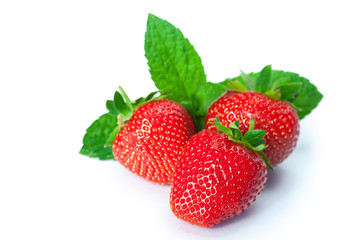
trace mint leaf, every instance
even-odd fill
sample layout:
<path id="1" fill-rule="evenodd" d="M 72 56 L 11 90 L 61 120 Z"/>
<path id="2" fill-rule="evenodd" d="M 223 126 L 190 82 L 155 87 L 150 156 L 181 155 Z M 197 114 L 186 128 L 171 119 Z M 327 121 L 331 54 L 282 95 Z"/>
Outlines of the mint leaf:
<path id="1" fill-rule="evenodd" d="M 221 86 L 221 85 L 209 82 L 207 82 L 203 85 L 202 85 L 197 94 L 197 96 L 199 100 L 199 107 L 197 112 L 196 113 L 197 120 L 198 126 L 196 126 L 196 129 L 200 130 L 204 127 L 205 119 L 208 109 L 215 100 L 216 100 L 226 92 L 226 91 L 225 87 Z"/>
<path id="2" fill-rule="evenodd" d="M 194 48 L 190 43 L 188 39 L 183 36 L 182 32 L 167 21 L 150 14 L 148 15 L 147 28 L 145 35 L 145 55 L 148 60 L 148 64 L 152 79 L 161 93 L 166 93 L 169 99 L 179 103 L 186 102 L 185 107 L 194 120 L 195 125 L 199 125 L 196 113 L 199 107 L 199 100 L 197 96 L 198 91 L 206 82 L 206 77 L 201 60 Z"/>
<path id="3" fill-rule="evenodd" d="M 120 130 L 120 125 L 117 125 L 112 131 L 106 140 L 104 144 L 106 146 L 104 147 L 111 146 Z"/>
<path id="4" fill-rule="evenodd" d="M 282 85 L 277 88 L 280 92 L 281 100 L 285 101 L 289 101 L 291 102 L 295 100 L 299 93 L 302 85 L 302 83 L 298 82 L 294 82 L 296 83 L 286 83 Z"/>
<path id="5" fill-rule="evenodd" d="M 324 96 L 320 93 L 315 85 L 311 84 L 309 80 L 305 78 L 299 76 L 299 80 L 302 82 L 302 86 L 300 90 L 299 94 L 293 102 L 294 106 L 299 109 L 296 109 L 300 119 L 303 119 L 306 115 L 310 114 L 312 110 L 316 108 Z"/>
<path id="6" fill-rule="evenodd" d="M 83 139 L 83 146 L 80 151 L 80 154 L 86 155 L 90 157 L 98 158 L 102 160 L 114 159 L 112 151 L 112 147 L 108 140 L 110 136 L 114 136 L 114 132 L 118 127 L 117 122 L 117 118 L 109 113 L 103 115 L 93 122 L 90 127 L 86 131 L 86 133 Z"/>

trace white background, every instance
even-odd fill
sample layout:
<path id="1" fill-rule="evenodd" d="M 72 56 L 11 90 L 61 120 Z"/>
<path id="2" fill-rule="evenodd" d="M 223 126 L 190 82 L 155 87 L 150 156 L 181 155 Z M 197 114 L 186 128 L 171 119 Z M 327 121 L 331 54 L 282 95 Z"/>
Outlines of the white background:
<path id="1" fill-rule="evenodd" d="M 1 107 L 0 132 L 0 239 L 219 239 L 348 239 L 359 239 L 359 176 L 360 158 L 358 154 L 359 122 L 359 97 L 360 65 L 359 8 L 354 1 L 142 1 L 10 1 L 0 1 L 0 101 Z M 169 21 L 179 28 L 195 47 L 201 57 L 209 81 L 217 82 L 238 75 L 241 69 L 246 72 L 257 71 L 269 63 L 276 69 L 296 72 L 311 80 L 325 96 L 316 110 L 301 122 L 301 134 L 296 151 L 269 176 L 267 187 L 255 203 L 242 214 L 213 228 L 207 229 L 191 225 L 176 218 L 169 209 L 169 187 L 153 184 L 135 176 L 115 161 L 99 161 L 78 154 L 86 128 L 100 115 L 105 112 L 105 100 L 111 99 L 118 85 L 123 86 L 133 100 L 155 89 L 150 77 L 144 54 L 144 38 L 147 16 L 149 12 Z"/>

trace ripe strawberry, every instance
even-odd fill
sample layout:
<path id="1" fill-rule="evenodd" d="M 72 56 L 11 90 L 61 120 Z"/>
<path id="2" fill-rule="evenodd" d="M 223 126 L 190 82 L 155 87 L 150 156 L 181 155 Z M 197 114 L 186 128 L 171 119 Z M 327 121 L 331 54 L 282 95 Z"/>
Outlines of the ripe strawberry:
<path id="1" fill-rule="evenodd" d="M 233 129 L 227 129 L 219 122 L 217 117 L 216 125 L 227 134 L 207 130 L 203 130 L 190 139 L 186 145 L 176 165 L 176 170 L 170 196 L 170 203 L 171 209 L 176 216 L 181 219 L 200 226 L 209 227 L 227 219 L 235 216 L 244 211 L 250 204 L 254 202 L 263 189 L 267 179 L 267 168 L 265 162 L 266 158 L 263 153 L 255 151 L 260 151 L 265 147 L 261 139 L 265 136 L 265 131 L 259 130 L 253 130 L 246 133 L 243 138 L 238 128 L 238 121 L 235 127 L 233 123 L 230 127 Z"/>
<path id="2" fill-rule="evenodd" d="M 214 121 L 216 116 L 219 116 L 220 122 L 226 126 L 231 122 L 238 120 L 240 121 L 240 130 L 244 133 L 248 127 L 251 118 L 255 118 L 257 124 L 255 128 L 266 130 L 265 140 L 268 146 L 264 151 L 268 158 L 271 165 L 275 166 L 285 160 L 295 148 L 299 135 L 299 118 L 294 108 L 284 101 L 273 99 L 261 93 L 248 91 L 244 92 L 240 92 L 231 90 L 228 91 L 210 106 L 206 119 L 206 129 L 212 130 L 216 130 L 216 126 L 209 124 Z"/>
<path id="3" fill-rule="evenodd" d="M 120 130 L 113 142 L 113 152 L 114 158 L 128 169 L 138 175 L 148 180 L 161 184 L 170 184 L 172 180 L 174 169 L 174 165 L 180 152 L 190 137 L 195 134 L 194 126 L 191 118 L 183 106 L 177 103 L 166 99 L 151 100 L 141 104 L 130 114 L 125 114 L 125 118 L 130 120 L 124 121 L 119 113 L 119 117 Z"/>

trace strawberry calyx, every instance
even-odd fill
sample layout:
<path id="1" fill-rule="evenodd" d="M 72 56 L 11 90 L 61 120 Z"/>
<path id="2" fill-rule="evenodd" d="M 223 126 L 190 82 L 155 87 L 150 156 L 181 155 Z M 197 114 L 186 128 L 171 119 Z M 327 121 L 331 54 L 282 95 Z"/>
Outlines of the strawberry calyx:
<path id="1" fill-rule="evenodd" d="M 120 85 L 119 87 L 119 91 L 116 91 L 114 95 L 114 99 L 112 100 L 108 100 L 106 103 L 106 108 L 108 109 L 109 113 L 117 117 L 118 121 L 118 126 L 119 124 L 122 128 L 132 116 L 138 107 L 151 101 L 159 99 L 164 98 L 164 95 L 163 95 L 156 97 L 155 96 L 158 92 L 159 91 L 153 92 L 151 92 L 148 96 L 139 98 L 132 102 L 126 93 Z"/>
<path id="2" fill-rule="evenodd" d="M 159 91 L 152 92 L 148 94 L 148 96 L 139 98 L 132 102 L 126 93 L 120 85 L 119 90 L 115 92 L 113 100 L 107 100 L 106 105 L 107 110 L 108 109 L 109 113 L 117 118 L 117 127 L 113 129 L 111 133 L 105 143 L 105 145 L 111 145 L 119 131 L 123 129 L 127 122 L 130 120 L 134 113 L 140 106 L 155 100 L 161 99 L 166 97 L 166 95 L 162 95 L 156 96 L 159 92 Z"/>
<path id="3" fill-rule="evenodd" d="M 272 76 L 273 71 L 271 65 L 268 65 L 261 70 L 256 78 L 252 77 L 249 75 L 241 71 L 241 75 L 236 78 L 228 80 L 228 84 L 234 89 L 241 92 L 249 91 L 253 91 L 262 93 L 271 98 L 277 100 L 281 100 L 287 102 L 293 106 L 297 110 L 302 110 L 293 104 L 300 92 L 303 83 L 295 81 L 293 82 L 280 83 L 276 81 L 273 81 Z"/>
<path id="4" fill-rule="evenodd" d="M 228 137 L 228 139 L 245 147 L 252 151 L 256 152 L 261 155 L 267 167 L 273 171 L 273 169 L 269 162 L 266 155 L 262 152 L 267 146 L 264 139 L 266 132 L 265 130 L 254 129 L 255 125 L 255 119 L 252 118 L 249 123 L 249 127 L 247 132 L 243 135 L 239 129 L 240 125 L 240 121 L 238 120 L 229 124 L 229 127 L 224 126 L 220 121 L 219 117 L 216 115 L 214 123 L 210 123 L 216 126 L 218 132 L 226 134 Z"/>

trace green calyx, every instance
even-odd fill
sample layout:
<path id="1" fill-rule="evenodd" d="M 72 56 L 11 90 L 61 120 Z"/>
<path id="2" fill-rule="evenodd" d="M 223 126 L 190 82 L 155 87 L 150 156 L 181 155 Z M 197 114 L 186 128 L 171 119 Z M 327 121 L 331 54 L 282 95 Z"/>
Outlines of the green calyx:
<path id="1" fill-rule="evenodd" d="M 271 65 L 267 65 L 258 73 L 256 78 L 252 77 L 242 71 L 240 76 L 236 78 L 228 80 L 228 84 L 233 88 L 241 92 L 250 91 L 254 91 L 262 93 L 269 97 L 277 100 L 281 100 L 289 102 L 293 102 L 299 94 L 301 86 L 304 83 L 300 82 L 295 82 L 279 83 L 273 80 L 272 76 L 273 72 Z"/>
<path id="2" fill-rule="evenodd" d="M 273 170 L 272 166 L 270 165 L 269 161 L 266 156 L 262 151 L 267 147 L 264 143 L 266 143 L 264 139 L 266 132 L 265 130 L 258 130 L 254 129 L 255 125 L 255 119 L 251 119 L 249 125 L 248 131 L 243 135 L 239 129 L 240 121 L 238 120 L 229 124 L 229 127 L 224 126 L 220 121 L 218 116 L 216 116 L 215 120 L 212 124 L 216 126 L 218 132 L 226 134 L 228 137 L 228 139 L 245 147 L 260 154 L 262 157 L 267 167 Z"/>
<path id="3" fill-rule="evenodd" d="M 119 86 L 119 91 L 115 92 L 113 100 L 110 100 L 106 101 L 106 107 L 111 115 L 112 115 L 118 118 L 118 123 L 120 126 L 130 119 L 133 114 L 134 110 L 134 106 L 133 104 L 123 89 Z"/>
<path id="4" fill-rule="evenodd" d="M 83 139 L 83 145 L 80 151 L 81 154 L 103 160 L 114 159 L 112 151 L 112 143 L 119 132 L 131 118 L 138 107 L 149 102 L 166 97 L 165 95 L 156 96 L 158 92 L 152 92 L 146 97 L 141 97 L 132 102 L 123 89 L 119 85 L 119 91 L 115 92 L 113 100 L 108 100 L 106 103 L 106 107 L 108 112 L 101 116 L 91 124 L 91 125 L 86 131 L 86 133 Z"/>
<path id="5" fill-rule="evenodd" d="M 141 97 L 132 102 L 122 87 L 119 86 L 119 91 L 115 92 L 113 100 L 109 100 L 106 102 L 106 106 L 109 111 L 109 113 L 117 118 L 117 128 L 114 129 L 105 143 L 105 145 L 111 145 L 115 138 L 118 132 L 124 127 L 127 122 L 131 118 L 138 107 L 149 102 L 156 100 L 161 99 L 165 97 L 165 95 L 162 95 L 155 97 L 156 94 L 159 93 L 158 91 L 152 92 L 146 97 Z"/>
<path id="6" fill-rule="evenodd" d="M 323 96 L 311 82 L 307 79 L 298 75 L 298 74 L 290 72 L 286 72 L 278 70 L 272 70 L 271 64 L 263 68 L 260 72 L 247 74 L 243 72 L 241 72 L 240 76 L 230 79 L 228 79 L 220 83 L 223 86 L 228 90 L 236 90 L 241 92 L 250 91 L 260 92 L 273 99 L 285 101 L 291 105 L 296 111 L 301 119 L 310 113 L 313 109 L 317 107 Z"/>
<path id="7" fill-rule="evenodd" d="M 112 100 L 108 100 L 106 103 L 106 107 L 111 115 L 117 117 L 118 121 L 118 126 L 123 127 L 126 123 L 132 116 L 138 107 L 151 101 L 159 99 L 164 98 L 164 95 L 163 95 L 156 97 L 155 96 L 158 92 L 159 91 L 153 92 L 151 92 L 148 96 L 139 98 L 132 102 L 123 89 L 119 86 L 119 91 L 116 91 L 114 95 L 114 99 Z"/>

